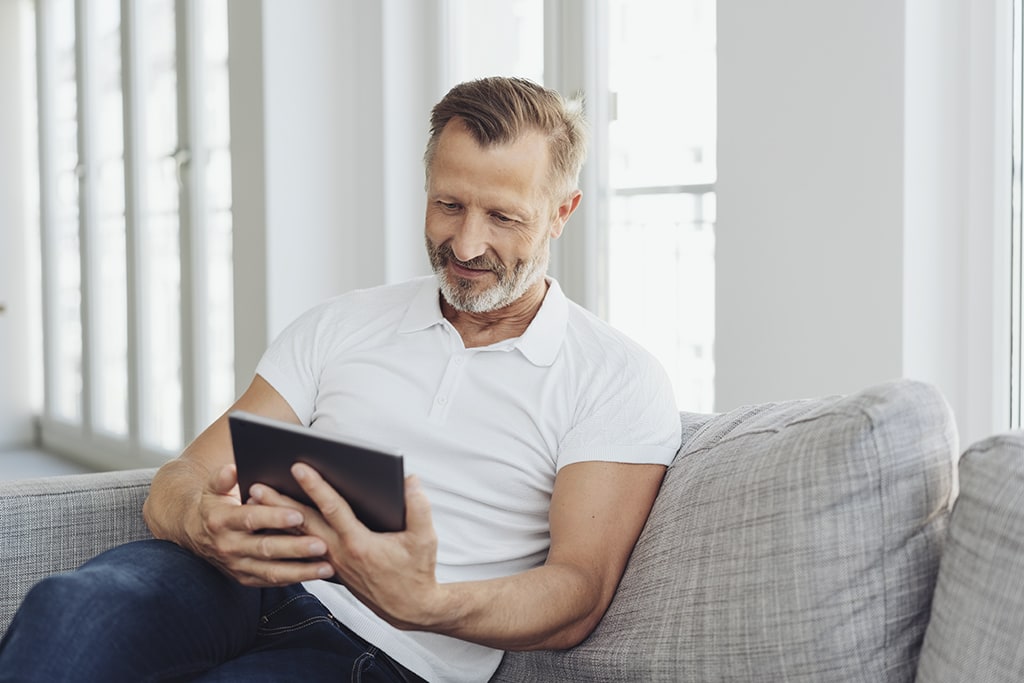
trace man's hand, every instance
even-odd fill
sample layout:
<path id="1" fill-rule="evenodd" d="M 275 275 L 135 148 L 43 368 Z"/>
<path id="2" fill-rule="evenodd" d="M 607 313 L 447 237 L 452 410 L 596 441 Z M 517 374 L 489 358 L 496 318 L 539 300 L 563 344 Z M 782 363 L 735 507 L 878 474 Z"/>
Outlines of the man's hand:
<path id="1" fill-rule="evenodd" d="M 154 537 L 174 542 L 194 552 L 243 584 L 254 586 L 282 585 L 331 576 L 334 570 L 324 559 L 327 548 L 323 540 L 303 532 L 304 515 L 301 510 L 267 505 L 243 505 L 240 498 L 226 413 L 194 440 L 180 457 L 165 464 L 156 474 L 143 509 L 145 519 Z M 285 400 L 262 377 L 256 376 L 249 388 L 232 408 L 298 424 L 299 420 Z"/>
<path id="2" fill-rule="evenodd" d="M 198 506 L 185 522 L 186 538 L 184 542 L 193 551 L 245 586 L 284 585 L 331 576 L 335 571 L 322 559 L 328 549 L 323 540 L 302 533 L 303 513 L 291 508 L 262 505 L 243 505 L 240 500 L 234 465 L 225 465 L 212 474 L 199 498 Z"/>
<path id="3" fill-rule="evenodd" d="M 213 474 L 200 500 L 197 518 L 198 526 L 190 535 L 195 551 L 244 585 L 257 586 L 292 584 L 307 580 L 329 578 L 335 571 L 322 559 L 328 548 L 322 539 L 301 533 L 304 517 L 301 511 L 285 507 L 241 504 L 237 484 L 237 475 L 233 465 L 227 465 Z"/>
<path id="4" fill-rule="evenodd" d="M 424 628 L 430 625 L 443 600 L 443 590 L 436 580 L 437 537 L 433 525 L 429 501 L 415 477 L 407 477 L 405 482 L 406 528 L 403 532 L 376 533 L 370 530 L 357 519 L 348 503 L 311 467 L 297 462 L 292 468 L 292 474 L 303 489 L 318 506 L 316 511 L 261 485 L 255 485 L 250 493 L 255 500 L 276 510 L 288 509 L 303 516 L 304 521 L 295 527 L 308 535 L 326 541 L 326 558 L 335 572 L 334 579 L 344 585 L 374 612 L 398 628 Z"/>

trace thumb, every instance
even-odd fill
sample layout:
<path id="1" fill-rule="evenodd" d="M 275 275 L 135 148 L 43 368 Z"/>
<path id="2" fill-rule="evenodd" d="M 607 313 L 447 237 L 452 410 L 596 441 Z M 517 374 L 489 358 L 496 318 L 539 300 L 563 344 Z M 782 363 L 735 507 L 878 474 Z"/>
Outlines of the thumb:
<path id="1" fill-rule="evenodd" d="M 229 494 L 237 485 L 237 472 L 235 464 L 228 464 L 219 468 L 211 475 L 209 483 L 211 488 L 214 493 L 224 495 Z"/>
<path id="2" fill-rule="evenodd" d="M 406 519 L 406 531 L 416 534 L 428 533 L 433 534 L 432 512 L 429 500 L 423 489 L 418 477 L 411 475 L 405 479 Z"/>

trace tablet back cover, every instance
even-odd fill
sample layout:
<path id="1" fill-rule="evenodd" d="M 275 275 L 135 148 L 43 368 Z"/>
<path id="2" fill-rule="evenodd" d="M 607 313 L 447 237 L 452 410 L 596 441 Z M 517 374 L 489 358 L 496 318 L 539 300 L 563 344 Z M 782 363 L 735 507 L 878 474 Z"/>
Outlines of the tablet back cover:
<path id="1" fill-rule="evenodd" d="M 296 462 L 306 463 L 318 471 L 346 500 L 357 517 L 371 530 L 380 532 L 401 531 L 405 526 L 404 481 L 404 462 L 401 454 L 354 442 L 299 426 L 236 410 L 228 416 L 242 499 L 247 499 L 249 488 L 255 483 L 262 483 L 304 504 L 316 507 L 291 475 L 290 466 Z"/>

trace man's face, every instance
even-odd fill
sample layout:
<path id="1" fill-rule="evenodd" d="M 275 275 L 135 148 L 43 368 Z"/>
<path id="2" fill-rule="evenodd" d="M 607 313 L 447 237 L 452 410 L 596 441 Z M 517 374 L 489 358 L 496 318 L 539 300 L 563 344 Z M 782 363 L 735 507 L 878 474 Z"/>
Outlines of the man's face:
<path id="1" fill-rule="evenodd" d="M 512 304 L 533 288 L 541 286 L 548 264 L 550 239 L 559 235 L 578 198 L 568 202 L 565 208 L 556 206 L 549 193 L 549 155 L 547 141 L 538 133 L 528 133 L 512 144 L 481 148 L 459 119 L 454 119 L 442 130 L 429 174 L 426 217 L 426 245 L 431 264 L 439 279 L 444 299 L 457 310 L 474 313 L 494 311 Z"/>

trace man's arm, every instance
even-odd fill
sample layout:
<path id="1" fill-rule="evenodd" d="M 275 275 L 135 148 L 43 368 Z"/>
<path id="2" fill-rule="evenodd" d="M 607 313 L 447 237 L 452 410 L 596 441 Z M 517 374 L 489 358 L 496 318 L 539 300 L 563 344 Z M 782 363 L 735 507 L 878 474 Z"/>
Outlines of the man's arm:
<path id="1" fill-rule="evenodd" d="M 143 509 L 145 521 L 156 538 L 172 541 L 203 557 L 226 573 L 247 584 L 290 583 L 330 576 L 334 571 L 324 562 L 302 563 L 291 561 L 296 558 L 322 557 L 326 549 L 321 540 L 304 535 L 252 533 L 262 529 L 293 531 L 304 521 L 301 512 L 285 508 L 241 504 L 227 418 L 224 414 L 189 445 L 180 457 L 165 464 L 156 474 Z M 264 380 L 258 375 L 232 408 L 296 423 L 300 421 L 283 397 Z"/>
<path id="2" fill-rule="evenodd" d="M 429 503 L 413 477 L 407 483 L 407 529 L 401 533 L 375 534 L 358 522 L 343 499 L 308 466 L 296 465 L 292 472 L 320 509 L 322 516 L 264 487 L 255 487 L 260 502 L 292 506 L 305 511 L 304 532 L 327 540 L 328 558 L 342 583 L 379 615 L 401 629 L 433 631 L 501 649 L 557 649 L 575 646 L 591 633 L 610 603 L 629 556 L 647 518 L 665 472 L 665 466 L 590 462 L 565 466 L 556 477 L 550 513 L 551 543 L 547 562 L 540 567 L 506 578 L 439 585 L 435 578 L 436 544 Z"/>
<path id="3" fill-rule="evenodd" d="M 551 545 L 545 565 L 509 579 L 452 585 L 449 600 L 458 607 L 454 613 L 442 613 L 442 629 L 447 634 L 509 650 L 560 649 L 577 645 L 593 631 L 609 606 L 633 548 L 647 519 L 666 470 L 665 466 L 591 462 L 568 465 L 557 476 L 550 509 Z"/>

